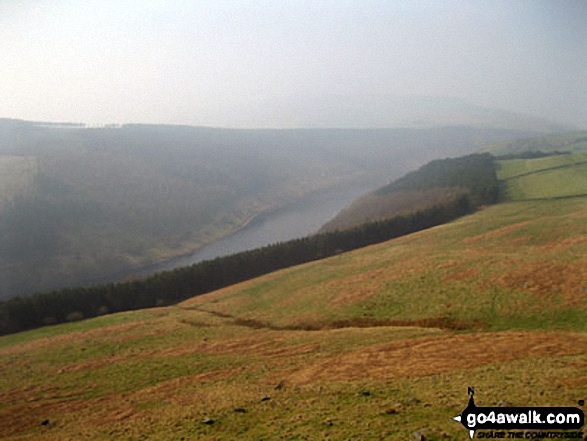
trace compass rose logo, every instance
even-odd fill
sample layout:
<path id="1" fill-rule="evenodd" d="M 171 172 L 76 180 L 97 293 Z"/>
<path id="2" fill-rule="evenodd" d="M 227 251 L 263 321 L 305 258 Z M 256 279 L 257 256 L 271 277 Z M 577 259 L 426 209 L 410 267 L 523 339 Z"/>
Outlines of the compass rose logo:
<path id="1" fill-rule="evenodd" d="M 456 421 L 461 423 L 465 428 L 469 430 L 469 435 L 472 440 L 474 438 L 475 430 L 470 428 L 467 422 L 467 415 L 474 414 L 476 407 L 474 400 L 474 388 L 468 387 L 469 402 L 467 407 L 463 410 L 461 414 L 452 418 Z"/>

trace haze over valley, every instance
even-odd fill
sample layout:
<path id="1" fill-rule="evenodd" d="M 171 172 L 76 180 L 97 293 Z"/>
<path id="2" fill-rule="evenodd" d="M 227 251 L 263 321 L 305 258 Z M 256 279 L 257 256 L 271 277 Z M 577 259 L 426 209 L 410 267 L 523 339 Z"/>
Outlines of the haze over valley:
<path id="1" fill-rule="evenodd" d="M 344 187 L 356 196 L 439 156 L 455 156 L 473 151 L 488 143 L 531 133 L 513 130 L 463 127 L 420 129 L 384 129 L 362 130 L 323 129 L 291 130 L 235 130 L 173 126 L 134 125 L 98 129 L 47 127 L 29 122 L 0 120 L 1 155 L 6 168 L 2 215 L 2 298 L 100 282 L 116 282 L 127 278 L 145 266 L 186 254 L 240 229 L 258 215 L 289 206 L 317 191 Z M 298 229 L 286 222 L 280 237 Z M 322 225 L 314 223 L 313 229 L 303 230 L 301 236 L 314 233 Z M 348 196 L 340 200 L 338 211 L 351 201 Z M 252 248 L 268 244 L 269 239 L 256 242 Z M 314 216 L 320 217 L 319 207 Z"/>
<path id="2" fill-rule="evenodd" d="M 585 67 L 584 28 L 578 19 L 585 6 L 579 2 L 484 2 L 407 3 L 303 2 L 276 5 L 261 1 L 218 4 L 211 2 L 106 2 L 82 4 L 67 2 L 5 2 L 0 6 L 1 74 L 0 145 L 3 274 L 0 299 L 72 286 L 123 280 L 142 272 L 144 268 L 189 254 L 237 231 L 259 216 L 292 207 L 316 192 L 349 190 L 328 216 L 333 216 L 355 197 L 391 181 L 433 159 L 470 153 L 494 142 L 587 128 L 586 85 L 575 73 Z M 314 232 L 329 219 L 318 209 L 311 227 L 298 229 L 287 219 L 278 234 L 269 234 L 255 246 Z"/>
<path id="3" fill-rule="evenodd" d="M 563 407 L 579 415 L 587 398 L 587 81 L 587 3 L 582 0 L 311 1 L 233 0 L 127 0 L 0 0 L 0 438 L 9 440 L 116 439 L 333 439 L 442 441 L 447 439 L 502 438 L 505 433 L 472 427 L 463 410 L 474 398 L 479 408 Z M 584 438 L 584 427 L 528 426 L 514 436 Z"/>

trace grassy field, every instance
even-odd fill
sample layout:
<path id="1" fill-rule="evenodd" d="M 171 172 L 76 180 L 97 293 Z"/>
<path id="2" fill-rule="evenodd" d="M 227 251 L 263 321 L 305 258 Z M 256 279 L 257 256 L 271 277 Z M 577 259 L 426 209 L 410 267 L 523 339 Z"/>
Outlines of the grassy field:
<path id="1" fill-rule="evenodd" d="M 573 154 L 552 156 L 534 159 L 520 159 L 500 161 L 499 179 L 506 181 L 507 188 L 503 196 L 508 200 L 522 200 L 564 197 L 587 194 L 587 153 L 582 152 Z"/>
<path id="2" fill-rule="evenodd" d="M 0 438 L 14 440 L 112 439 L 195 440 L 315 440 L 407 440 L 419 432 L 429 440 L 467 440 L 465 429 L 451 419 L 467 406 L 467 386 L 475 387 L 478 406 L 576 406 L 587 397 L 587 197 L 503 202 L 451 223 L 360 250 L 281 271 L 189 300 L 177 306 L 117 314 L 8 336 L 0 338 Z M 562 196 L 585 170 L 579 155 L 502 162 L 501 175 L 509 195 L 515 194 L 521 181 L 530 192 Z M 574 186 L 577 195 L 584 190 Z"/>
<path id="3" fill-rule="evenodd" d="M 518 176 L 533 173 L 540 171 L 573 165 L 587 162 L 587 152 L 581 152 L 572 154 L 549 156 L 533 159 L 516 159 L 499 161 L 500 167 L 498 173 L 498 178 L 502 180 L 512 179 Z"/>
<path id="4" fill-rule="evenodd" d="M 292 268 L 245 284 L 227 288 L 210 295 L 197 297 L 185 303 L 190 307 L 234 316 L 242 320 L 254 320 L 276 327 L 297 327 L 320 328 L 349 318 L 374 321 L 387 319 L 420 320 L 447 318 L 477 328 L 497 330 L 510 329 L 540 329 L 553 326 L 568 329 L 587 330 L 582 311 L 576 309 L 577 304 L 583 308 L 587 305 L 587 259 L 578 257 L 587 255 L 587 210 L 585 197 L 574 200 L 542 201 L 500 204 L 452 223 L 316 263 Z"/>
<path id="5" fill-rule="evenodd" d="M 266 440 L 278 439 L 407 440 L 419 431 L 429 440 L 468 439 L 464 428 L 450 419 L 466 407 L 468 386 L 475 386 L 477 405 L 574 406 L 587 396 L 587 257 L 587 198 L 503 203 L 452 223 L 347 254 L 278 272 L 170 307 L 119 314 L 0 338 L 0 435 L 9 440 L 45 439 Z"/>

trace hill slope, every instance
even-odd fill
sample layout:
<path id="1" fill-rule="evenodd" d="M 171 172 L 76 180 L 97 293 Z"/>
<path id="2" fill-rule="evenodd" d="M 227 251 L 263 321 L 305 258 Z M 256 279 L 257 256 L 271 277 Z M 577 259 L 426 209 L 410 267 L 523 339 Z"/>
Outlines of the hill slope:
<path id="1" fill-rule="evenodd" d="M 586 164 L 587 140 L 587 131 L 562 134 L 550 135 L 534 138 L 525 138 L 500 142 L 486 146 L 479 152 L 487 154 L 497 155 L 502 161 L 498 164 L 500 180 L 507 180 L 510 187 L 508 196 L 502 189 L 501 197 L 519 200 L 526 198 L 552 197 L 556 195 L 562 197 L 584 194 L 581 190 L 584 186 L 585 172 L 580 168 Z M 494 168 L 493 164 L 469 163 L 463 157 L 456 160 L 435 161 L 377 190 L 358 198 L 322 227 L 320 231 L 334 231 L 359 225 L 366 222 L 384 219 L 401 214 L 406 214 L 452 200 L 460 195 L 473 191 L 478 181 L 483 181 L 487 172 L 491 172 Z M 541 170 L 550 175 L 545 178 L 546 185 L 541 186 L 542 177 L 533 174 Z M 566 166 L 573 166 L 573 170 L 559 170 Z M 482 197 L 485 202 L 493 202 L 492 198 Z M 449 167 L 453 168 L 451 173 L 446 172 Z"/>
<path id="2" fill-rule="evenodd" d="M 580 132 L 576 132 L 543 136 L 535 138 L 525 138 L 500 142 L 486 146 L 481 150 L 484 152 L 489 152 L 495 155 L 518 154 L 525 152 L 535 152 L 539 151 L 548 152 L 556 151 L 575 152 L 587 150 L 587 132 L 584 131 Z"/>
<path id="3" fill-rule="evenodd" d="M 532 159 L 516 159 L 499 162 L 500 169 L 498 175 L 508 187 L 502 196 L 508 200 L 523 200 L 574 197 L 578 195 L 587 195 L 587 152 L 581 152 L 572 154 L 558 155 Z"/>
<path id="4" fill-rule="evenodd" d="M 585 197 L 572 200 L 524 202 L 500 204 L 448 224 L 320 262 L 283 271 L 243 286 L 239 285 L 187 301 L 187 305 L 241 319 L 258 321 L 273 327 L 321 327 L 333 325 L 340 320 L 437 320 L 450 319 L 465 326 L 495 329 L 514 328 L 541 328 L 546 324 L 559 327 L 585 329 L 581 311 L 574 308 L 587 306 L 587 260 L 576 256 L 587 256 L 587 230 Z"/>
<path id="5" fill-rule="evenodd" d="M 435 160 L 385 186 L 363 196 L 357 199 L 321 228 L 322 232 L 341 230 L 358 226 L 367 222 L 380 221 L 395 216 L 408 214 L 435 206 L 447 204 L 467 194 L 475 206 L 496 202 L 498 188 L 495 161 L 490 154 L 484 153 L 449 159 Z"/>
<path id="6" fill-rule="evenodd" d="M 430 440 L 466 439 L 465 429 L 451 419 L 467 406 L 467 387 L 475 386 L 477 405 L 552 406 L 576 406 L 578 400 L 587 398 L 587 326 L 584 320 L 587 304 L 587 197 L 514 202 L 495 205 L 451 223 L 360 250 L 281 271 L 189 300 L 177 306 L 114 315 L 0 337 L 0 431 L 6 439 L 122 438 L 184 439 L 410 439 L 418 431 Z"/>

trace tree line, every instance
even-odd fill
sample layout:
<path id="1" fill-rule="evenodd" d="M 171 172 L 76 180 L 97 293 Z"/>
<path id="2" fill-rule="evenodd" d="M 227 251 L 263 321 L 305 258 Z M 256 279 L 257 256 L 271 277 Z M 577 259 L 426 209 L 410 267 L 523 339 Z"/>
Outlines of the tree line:
<path id="1" fill-rule="evenodd" d="M 198 263 L 190 266 L 156 274 L 146 279 L 120 283 L 113 283 L 96 286 L 65 289 L 23 298 L 18 297 L 0 303 L 0 334 L 7 334 L 37 328 L 42 326 L 93 317 L 104 314 L 174 304 L 191 297 L 209 292 L 281 269 L 335 255 L 339 253 L 378 243 L 448 222 L 474 211 L 475 207 L 469 195 L 464 195 L 449 204 L 436 206 L 405 216 L 397 216 L 388 220 L 365 224 L 348 230 L 319 234 L 276 244 Z"/>

